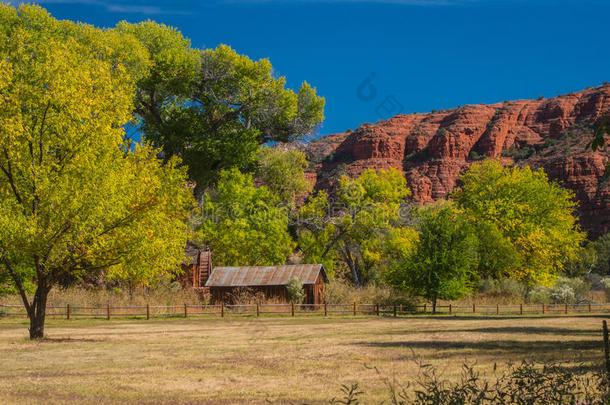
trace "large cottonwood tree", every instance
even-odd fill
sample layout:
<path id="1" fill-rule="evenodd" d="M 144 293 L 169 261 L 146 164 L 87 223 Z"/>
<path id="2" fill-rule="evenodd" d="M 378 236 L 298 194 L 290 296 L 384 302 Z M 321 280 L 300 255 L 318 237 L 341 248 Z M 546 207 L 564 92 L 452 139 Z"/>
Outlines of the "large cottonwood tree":
<path id="1" fill-rule="evenodd" d="M 575 258 L 586 236 L 580 229 L 575 214 L 576 202 L 572 192 L 549 180 L 543 169 L 533 170 L 528 167 L 504 166 L 497 160 L 488 160 L 473 165 L 461 177 L 462 187 L 452 195 L 459 205 L 472 220 L 479 234 L 480 245 L 494 248 L 481 251 L 481 256 L 486 261 L 479 267 L 489 276 L 513 278 L 533 283 L 550 284 L 568 261 Z M 512 259 L 508 261 L 498 256 L 508 254 Z"/>
<path id="2" fill-rule="evenodd" d="M 138 72 L 147 72 L 147 53 L 134 38 L 116 32 L 99 30 L 89 26 L 55 20 L 38 6 L 21 5 L 18 9 L 0 4 L 0 244 L 1 280 L 11 283 L 21 296 L 30 320 L 30 338 L 43 338 L 47 295 L 55 285 L 67 285 L 86 275 L 104 271 L 110 276 L 148 281 L 176 269 L 182 259 L 187 229 L 184 221 L 193 197 L 185 186 L 186 174 L 173 159 L 161 166 L 154 150 L 146 146 L 128 148 L 123 144 L 124 126 L 132 117 L 134 84 Z"/>
<path id="3" fill-rule="evenodd" d="M 211 247 L 214 252 L 215 262 L 221 265 L 283 265 L 295 247 L 288 230 L 288 221 L 287 208 L 281 201 L 278 195 L 266 186 L 255 187 L 253 176 L 234 169 L 221 171 L 216 189 L 207 191 L 202 200 L 201 217 L 197 226 L 203 244 Z"/>
<path id="4" fill-rule="evenodd" d="M 310 134 L 323 119 L 324 98 L 317 96 L 315 89 L 304 81 L 297 92 L 287 88 L 285 77 L 275 77 L 270 61 L 266 59 L 255 61 L 244 55 L 239 54 L 227 45 L 221 45 L 215 49 L 197 50 L 175 29 L 149 21 L 137 24 L 119 23 L 115 30 L 136 36 L 151 54 L 150 73 L 137 81 L 136 112 L 145 138 L 164 151 L 165 158 L 178 155 L 188 167 L 189 175 L 201 191 L 215 182 L 221 170 L 235 168 L 243 171 L 255 171 L 260 143 L 285 142 Z"/>
<path id="5" fill-rule="evenodd" d="M 406 199 L 411 193 L 401 172 L 394 168 L 377 170 L 367 169 L 356 180 L 345 176 L 340 179 L 336 193 L 336 201 L 331 200 L 323 190 L 310 199 L 300 209 L 295 222 L 298 228 L 298 244 L 308 262 L 323 263 L 332 275 L 336 267 L 344 266 L 348 271 L 347 277 L 357 286 L 361 287 L 373 280 L 388 262 L 409 255 L 414 246 L 416 238 L 415 231 L 405 226 L 409 220 Z"/>

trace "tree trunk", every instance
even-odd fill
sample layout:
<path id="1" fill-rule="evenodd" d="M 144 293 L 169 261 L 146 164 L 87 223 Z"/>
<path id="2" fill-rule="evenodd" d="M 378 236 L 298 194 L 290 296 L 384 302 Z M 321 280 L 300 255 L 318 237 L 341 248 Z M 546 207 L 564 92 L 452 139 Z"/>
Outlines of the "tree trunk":
<path id="1" fill-rule="evenodd" d="M 351 267 L 352 272 L 352 276 L 354 280 L 355 285 L 359 287 L 362 287 L 362 282 L 359 276 L 358 268 L 357 267 L 357 263 Z"/>
<path id="2" fill-rule="evenodd" d="M 350 269 L 354 285 L 357 287 L 362 287 L 358 266 L 358 262 L 357 257 L 355 261 L 352 258 L 351 253 L 344 243 L 344 248 L 340 251 L 349 268 Z"/>
<path id="3" fill-rule="evenodd" d="M 40 339 L 44 337 L 44 328 L 46 313 L 46 307 L 49 288 L 40 286 L 37 289 L 32 305 L 28 314 L 30 321 L 30 326 L 29 330 L 30 334 L 30 339 Z"/>

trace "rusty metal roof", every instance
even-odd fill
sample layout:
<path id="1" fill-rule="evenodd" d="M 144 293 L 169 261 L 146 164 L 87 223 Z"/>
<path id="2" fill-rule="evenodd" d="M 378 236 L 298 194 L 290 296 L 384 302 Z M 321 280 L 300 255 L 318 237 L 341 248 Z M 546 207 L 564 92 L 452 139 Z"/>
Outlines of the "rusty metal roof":
<path id="1" fill-rule="evenodd" d="M 215 267 L 205 285 L 207 287 L 249 287 L 258 286 L 287 285 L 289 281 L 295 278 L 299 278 L 305 284 L 315 284 L 317 277 L 321 273 L 325 282 L 329 281 L 321 264 L 304 264 L 302 265 L 264 266 L 219 267 Z"/>

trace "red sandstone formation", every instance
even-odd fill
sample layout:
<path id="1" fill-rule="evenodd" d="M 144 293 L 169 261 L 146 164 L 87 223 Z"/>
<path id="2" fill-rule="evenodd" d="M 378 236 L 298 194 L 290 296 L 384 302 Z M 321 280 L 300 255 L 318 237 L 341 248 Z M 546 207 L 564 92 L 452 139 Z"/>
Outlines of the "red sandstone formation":
<path id="1" fill-rule="evenodd" d="M 416 202 L 425 203 L 447 196 L 458 184 L 459 175 L 473 162 L 486 157 L 502 158 L 505 162 L 544 168 L 550 178 L 573 190 L 579 202 L 579 213 L 582 226 L 594 237 L 610 230 L 610 180 L 606 168 L 610 159 L 610 150 L 593 152 L 584 148 L 591 138 L 593 129 L 600 119 L 610 115 L 610 84 L 579 92 L 548 99 L 511 101 L 490 105 L 470 105 L 444 111 L 425 114 L 398 115 L 390 119 L 372 124 L 363 124 L 354 131 L 331 135 L 312 142 L 308 147 L 310 158 L 316 165 L 312 175 L 317 188 L 331 189 L 335 179 L 342 173 L 357 177 L 364 169 L 395 167 L 404 172 Z"/>

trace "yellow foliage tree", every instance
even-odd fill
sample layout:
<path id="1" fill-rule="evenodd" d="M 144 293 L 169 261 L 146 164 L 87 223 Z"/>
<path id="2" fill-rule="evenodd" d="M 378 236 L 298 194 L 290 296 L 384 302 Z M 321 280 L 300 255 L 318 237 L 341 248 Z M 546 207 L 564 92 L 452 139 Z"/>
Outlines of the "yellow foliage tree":
<path id="1" fill-rule="evenodd" d="M 573 258 L 578 254 L 585 237 L 584 233 L 580 231 L 574 211 L 576 203 L 572 192 L 561 187 L 556 182 L 550 182 L 542 169 L 533 170 L 528 167 L 504 167 L 497 160 L 489 160 L 472 166 L 461 178 L 464 186 L 452 195 L 479 228 L 479 238 L 482 245 L 504 237 L 516 251 L 516 256 L 512 261 L 512 266 L 507 266 L 502 269 L 503 274 L 491 274 L 529 281 L 533 283 L 550 284 L 563 268 L 565 262 Z M 502 260 L 489 260 L 489 256 L 498 253 L 500 249 L 494 249 L 486 254 L 488 263 L 497 263 Z M 486 237 L 486 233 L 494 230 L 494 238 Z"/>
<path id="2" fill-rule="evenodd" d="M 132 117 L 135 76 L 147 68 L 147 54 L 136 40 L 127 35 L 54 19 L 41 7 L 24 5 L 17 8 L 0 4 L 0 260 L 3 265 L 0 270 L 20 294 L 30 319 L 30 338 L 43 338 L 47 295 L 55 285 L 67 285 L 87 275 L 105 270 L 111 277 L 135 279 L 146 282 L 176 269 L 183 258 L 187 229 L 185 221 L 193 197 L 185 186 L 186 174 L 173 159 L 162 167 L 156 158 L 156 152 L 145 145 L 130 149 L 123 143 L 124 126 Z M 32 285 L 33 297 L 27 287 Z"/>

